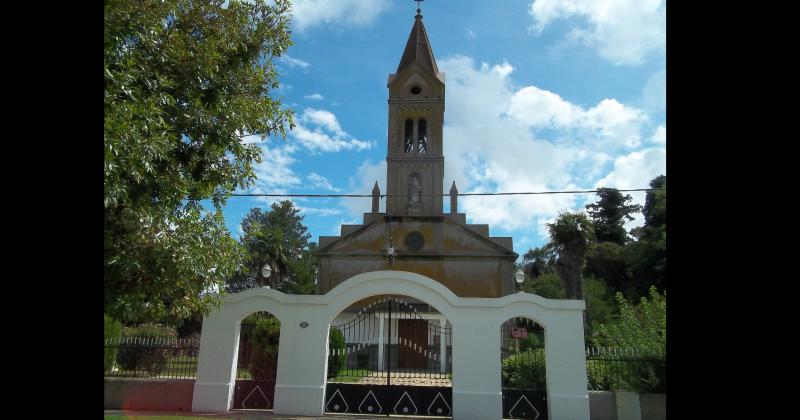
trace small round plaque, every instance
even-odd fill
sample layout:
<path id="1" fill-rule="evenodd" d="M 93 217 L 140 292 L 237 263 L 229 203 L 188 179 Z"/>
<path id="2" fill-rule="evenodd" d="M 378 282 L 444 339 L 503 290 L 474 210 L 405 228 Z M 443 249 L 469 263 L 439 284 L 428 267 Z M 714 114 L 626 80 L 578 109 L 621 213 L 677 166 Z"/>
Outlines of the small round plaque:
<path id="1" fill-rule="evenodd" d="M 425 240 L 422 234 L 416 231 L 414 231 L 405 236 L 405 244 L 407 248 L 411 251 L 418 251 L 422 249 L 424 245 Z"/>

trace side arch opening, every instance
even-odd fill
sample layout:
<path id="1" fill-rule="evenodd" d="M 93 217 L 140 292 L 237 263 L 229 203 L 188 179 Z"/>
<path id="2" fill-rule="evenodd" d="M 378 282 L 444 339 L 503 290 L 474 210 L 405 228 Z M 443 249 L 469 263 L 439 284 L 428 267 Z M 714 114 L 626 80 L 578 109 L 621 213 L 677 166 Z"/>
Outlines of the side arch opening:
<path id="1" fill-rule="evenodd" d="M 503 418 L 528 419 L 535 419 L 540 420 L 547 419 L 547 392 L 545 350 L 545 331 L 543 326 L 531 318 L 523 317 L 513 317 L 504 322 L 501 326 L 501 370 Z"/>
<path id="2" fill-rule="evenodd" d="M 234 395 L 233 409 L 265 409 L 270 410 L 274 408 L 274 393 L 276 381 L 280 346 L 280 332 L 281 322 L 272 314 L 265 311 L 258 311 L 243 318 L 240 324 L 240 331 L 236 365 L 236 379 Z"/>

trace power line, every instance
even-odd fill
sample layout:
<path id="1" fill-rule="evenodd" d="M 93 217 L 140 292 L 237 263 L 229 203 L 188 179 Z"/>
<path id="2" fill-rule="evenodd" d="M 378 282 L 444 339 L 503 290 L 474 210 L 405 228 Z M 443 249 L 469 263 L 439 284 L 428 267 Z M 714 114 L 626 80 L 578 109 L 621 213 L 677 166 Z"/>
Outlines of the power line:
<path id="1" fill-rule="evenodd" d="M 248 193 L 235 193 L 230 196 L 239 197 L 303 197 L 326 198 L 369 198 L 374 196 L 371 194 L 270 194 Z M 600 190 L 574 190 L 570 191 L 553 191 L 531 192 L 508 192 L 486 193 L 458 193 L 457 196 L 491 196 L 514 195 L 536 195 L 559 194 L 573 194 L 596 193 Z M 616 191 L 623 192 L 654 191 L 664 190 L 662 188 L 643 188 L 641 189 L 620 189 Z M 448 197 L 452 195 L 448 193 L 440 194 L 422 194 L 423 197 Z M 403 194 L 379 194 L 381 198 L 396 196 L 406 196 Z"/>

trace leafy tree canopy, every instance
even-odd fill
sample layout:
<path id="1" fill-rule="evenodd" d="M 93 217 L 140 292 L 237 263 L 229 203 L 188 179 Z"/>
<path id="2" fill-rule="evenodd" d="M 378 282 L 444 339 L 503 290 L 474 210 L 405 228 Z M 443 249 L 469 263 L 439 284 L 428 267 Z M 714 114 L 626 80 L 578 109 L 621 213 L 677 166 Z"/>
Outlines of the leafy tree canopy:
<path id="1" fill-rule="evenodd" d="M 597 194 L 599 198 L 598 202 L 586 205 L 586 208 L 592 220 L 597 242 L 612 242 L 622 246 L 630 240 L 624 227 L 625 218 L 630 221 L 635 219 L 631 214 L 642 211 L 642 206 L 628 204 L 633 198 L 629 195 L 623 195 L 617 189 L 609 188 L 599 188 Z"/>
<path id="2" fill-rule="evenodd" d="M 596 345 L 629 348 L 647 349 L 666 352 L 666 295 L 659 293 L 655 287 L 651 287 L 649 291 L 649 298 L 642 298 L 639 304 L 634 306 L 620 293 L 616 294 L 619 315 L 611 322 L 597 327 L 593 338 Z"/>
<path id="3" fill-rule="evenodd" d="M 550 235 L 552 248 L 557 256 L 555 262 L 554 267 L 564 285 L 566 299 L 583 299 L 583 279 L 582 275 L 590 242 L 594 240 L 594 233 L 592 223 L 586 215 L 582 213 L 565 212 L 558 215 L 554 223 L 548 223 L 547 227 Z"/>
<path id="4" fill-rule="evenodd" d="M 633 298 L 646 295 L 650 285 L 654 285 L 661 291 L 665 290 L 667 278 L 666 269 L 666 254 L 667 250 L 666 235 L 666 177 L 662 175 L 650 182 L 651 187 L 661 189 L 648 192 L 644 209 L 645 223 L 637 232 L 638 240 L 626 247 L 624 254 L 633 286 L 627 294 Z"/>
<path id="5" fill-rule="evenodd" d="M 301 294 L 313 293 L 316 268 L 313 252 L 316 248 L 316 243 L 308 241 L 311 236 L 303 222 L 304 217 L 291 201 L 286 200 L 271 204 L 271 210 L 266 212 L 259 208 L 253 208 L 244 218 L 242 224 L 243 235 L 240 240 L 248 255 L 248 260 L 241 270 L 230 278 L 227 283 L 227 290 L 234 292 L 253 287 L 268 285 L 286 293 Z M 269 279 L 263 277 L 262 268 L 268 264 L 272 271 Z"/>
<path id="6" fill-rule="evenodd" d="M 231 191 L 249 186 L 255 178 L 253 164 L 261 160 L 258 146 L 241 141 L 244 135 L 285 136 L 285 126 L 293 127 L 293 116 L 270 94 L 279 86 L 273 61 L 289 48 L 289 4 L 287 0 L 266 1 L 106 0 L 104 18 L 104 243 L 104 311 L 118 319 L 139 322 L 168 318 L 184 319 L 219 304 L 219 295 L 204 293 L 219 286 L 238 269 L 245 256 L 224 225 L 221 208 Z M 200 202 L 208 199 L 214 208 L 208 212 Z"/>

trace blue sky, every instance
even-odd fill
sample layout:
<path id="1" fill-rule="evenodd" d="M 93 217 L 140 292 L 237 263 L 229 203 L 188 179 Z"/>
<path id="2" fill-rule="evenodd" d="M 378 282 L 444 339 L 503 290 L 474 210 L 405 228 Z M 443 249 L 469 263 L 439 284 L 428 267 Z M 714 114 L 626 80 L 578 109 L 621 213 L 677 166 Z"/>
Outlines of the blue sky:
<path id="1" fill-rule="evenodd" d="M 509 0 L 499 1 L 429 0 L 422 2 L 422 15 L 439 69 L 446 74 L 446 106 L 444 131 L 445 191 L 454 179 L 461 192 L 504 192 L 591 189 L 599 187 L 646 188 L 651 179 L 666 172 L 666 54 L 666 2 L 658 0 Z M 264 160 L 256 169 L 258 179 L 249 193 L 340 193 L 369 194 L 376 179 L 385 192 L 387 121 L 387 76 L 396 70 L 414 20 L 416 2 L 409 0 L 295 0 L 292 24 L 293 45 L 279 63 L 282 103 L 294 110 L 298 125 L 284 140 L 248 138 L 262 147 Z M 488 223 L 491 236 L 513 236 L 515 251 L 521 254 L 548 241 L 545 225 L 563 210 L 582 210 L 586 203 L 597 201 L 593 194 L 459 198 L 459 207 L 470 223 Z M 362 213 L 370 210 L 370 199 L 297 198 L 314 242 L 322 235 L 338 235 L 341 224 L 361 223 Z M 238 238 L 242 219 L 251 207 L 267 207 L 275 199 L 231 197 L 224 209 L 228 229 Z M 644 193 L 631 193 L 637 203 L 644 203 Z M 640 216 L 627 227 L 643 223 Z"/>

